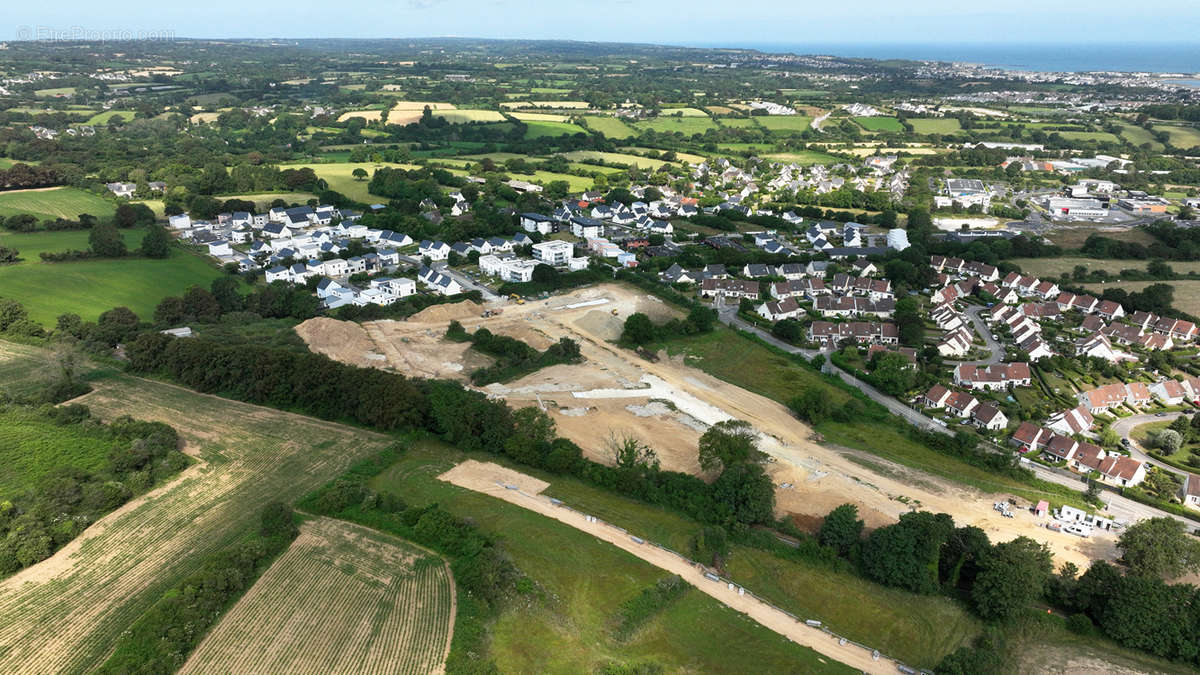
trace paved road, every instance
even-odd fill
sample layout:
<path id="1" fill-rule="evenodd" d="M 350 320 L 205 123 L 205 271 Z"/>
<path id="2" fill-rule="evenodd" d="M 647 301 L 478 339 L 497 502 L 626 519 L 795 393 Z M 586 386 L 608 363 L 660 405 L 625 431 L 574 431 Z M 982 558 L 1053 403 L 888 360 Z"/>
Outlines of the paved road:
<path id="1" fill-rule="evenodd" d="M 987 307 L 972 304 L 965 313 L 977 333 L 983 338 L 990 353 L 989 357 L 981 361 L 966 362 L 973 365 L 986 366 L 1001 363 L 1005 354 L 1005 350 L 993 336 L 987 324 L 980 315 Z"/>
<path id="2" fill-rule="evenodd" d="M 885 394 L 834 365 L 827 358 L 825 370 L 837 375 L 875 401 L 883 405 L 891 412 L 920 428 L 947 434 L 953 434 L 955 429 L 942 426 L 919 411 L 909 407 L 894 397 Z M 1101 490 L 1100 497 L 1105 504 L 1106 515 L 1123 524 L 1127 525 L 1149 518 L 1168 516 L 1187 524 L 1191 528 L 1197 528 L 1196 522 L 1129 499 L 1108 490 Z M 718 306 L 719 319 L 732 327 L 752 333 L 770 344 L 788 352 L 810 358 L 821 352 L 817 350 L 805 350 L 786 343 L 737 317 L 737 306 Z M 1079 476 L 1067 475 L 1035 463 L 1024 465 L 1032 471 L 1037 478 L 1081 491 L 1087 487 Z M 1148 419 L 1159 421 L 1166 420 L 1149 414 Z M 1121 421 L 1137 419 L 1132 416 Z"/>
<path id="3" fill-rule="evenodd" d="M 1133 428 L 1142 424 L 1156 422 L 1169 422 L 1181 416 L 1181 412 L 1171 412 L 1160 415 L 1152 414 L 1141 414 L 1119 419 L 1110 426 L 1121 437 L 1129 440 L 1129 448 L 1131 456 L 1148 464 L 1173 472 L 1178 473 L 1178 469 L 1162 463 L 1147 454 L 1137 441 L 1130 436 Z"/>
<path id="4" fill-rule="evenodd" d="M 480 291 L 484 302 L 491 302 L 499 299 L 499 296 L 482 284 L 474 280 L 462 273 L 452 269 L 443 263 L 435 263 L 434 268 L 455 280 L 466 289 Z"/>

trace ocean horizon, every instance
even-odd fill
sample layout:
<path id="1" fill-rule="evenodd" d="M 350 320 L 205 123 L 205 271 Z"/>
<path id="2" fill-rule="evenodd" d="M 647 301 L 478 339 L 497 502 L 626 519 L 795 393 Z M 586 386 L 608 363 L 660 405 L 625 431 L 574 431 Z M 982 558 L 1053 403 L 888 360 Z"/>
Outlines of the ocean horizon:
<path id="1" fill-rule="evenodd" d="M 1200 72 L 1200 42 L 1059 44 L 1047 43 L 876 43 L 869 42 L 841 43 L 808 42 L 804 43 L 736 41 L 728 43 L 696 43 L 687 46 L 711 48 L 742 48 L 774 53 L 792 53 L 802 55 L 828 55 L 854 58 L 920 60 L 973 63 L 1013 70 L 1067 72 L 1111 71 L 1194 74 Z"/>

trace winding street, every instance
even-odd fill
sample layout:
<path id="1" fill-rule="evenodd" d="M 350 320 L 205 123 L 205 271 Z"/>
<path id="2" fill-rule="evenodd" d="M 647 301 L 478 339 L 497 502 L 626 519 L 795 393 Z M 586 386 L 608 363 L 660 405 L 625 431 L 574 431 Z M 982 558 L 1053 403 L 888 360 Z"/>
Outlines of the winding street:
<path id="1" fill-rule="evenodd" d="M 1169 422 L 1181 416 L 1182 412 L 1171 412 L 1160 415 L 1154 414 L 1143 414 L 1122 418 L 1113 423 L 1111 427 L 1121 438 L 1128 439 L 1129 443 L 1128 448 L 1132 457 L 1146 463 L 1174 473 L 1179 473 L 1179 469 L 1170 466 L 1156 460 L 1145 452 L 1138 442 L 1130 436 L 1133 429 L 1140 425 L 1153 422 Z"/>
<path id="2" fill-rule="evenodd" d="M 1006 351 L 994 337 L 980 314 L 988 308 L 977 305 L 972 305 L 966 310 L 965 314 L 977 333 L 985 342 L 990 354 L 988 358 L 978 361 L 964 362 L 972 365 L 985 366 L 1001 363 Z"/>

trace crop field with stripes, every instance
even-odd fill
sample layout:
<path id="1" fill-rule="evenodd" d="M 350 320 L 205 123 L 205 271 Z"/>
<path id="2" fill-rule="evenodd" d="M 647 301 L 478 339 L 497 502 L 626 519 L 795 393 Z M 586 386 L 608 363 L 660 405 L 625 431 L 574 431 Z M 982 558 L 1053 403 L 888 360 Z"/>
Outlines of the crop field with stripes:
<path id="1" fill-rule="evenodd" d="M 300 536 L 222 619 L 178 672 L 189 675 L 238 672 L 275 673 L 404 673 L 423 674 L 437 671 L 444 662 L 454 619 L 454 597 L 450 571 L 441 559 L 402 541 L 352 523 L 321 517 L 302 526 Z"/>
<path id="2" fill-rule="evenodd" d="M 243 539 L 258 524 L 260 508 L 272 500 L 289 502 L 340 474 L 352 463 L 391 444 L 391 438 L 335 424 L 201 394 L 168 384 L 120 375 L 96 382 L 96 390 L 79 400 L 104 420 L 127 414 L 173 424 L 186 443 L 183 450 L 198 461 L 172 481 L 128 503 L 97 522 L 52 557 L 0 581 L 0 673 L 70 673 L 91 671 L 106 658 L 117 637 L 169 588 L 196 569 L 206 557 Z M 0 354 L 0 372 L 13 362 L 35 358 L 25 349 L 11 348 Z"/>

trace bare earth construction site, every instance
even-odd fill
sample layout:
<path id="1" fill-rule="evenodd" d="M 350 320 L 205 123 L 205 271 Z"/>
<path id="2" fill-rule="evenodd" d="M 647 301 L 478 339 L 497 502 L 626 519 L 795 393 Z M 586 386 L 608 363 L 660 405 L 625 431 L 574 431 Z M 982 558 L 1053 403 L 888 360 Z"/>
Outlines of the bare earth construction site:
<path id="1" fill-rule="evenodd" d="M 482 307 L 471 302 L 431 307 L 405 321 L 377 321 L 359 325 L 324 318 L 312 319 L 296 328 L 312 350 L 344 362 L 393 370 L 408 376 L 455 379 L 469 386 L 467 374 L 490 361 L 464 344 L 443 339 L 450 321 L 457 320 L 470 332 L 483 326 L 495 333 L 516 337 L 541 350 L 565 336 L 578 342 L 585 360 L 579 365 L 554 365 L 507 384 L 493 384 L 481 389 L 518 407 L 539 405 L 555 419 L 560 434 L 578 444 L 590 459 L 610 463 L 605 441 L 612 435 L 632 434 L 655 449 L 664 468 L 701 475 L 697 454 L 698 438 L 709 425 L 732 418 L 748 421 L 760 434 L 760 448 L 770 456 L 768 471 L 776 487 L 777 514 L 821 517 L 841 503 L 856 503 L 869 528 L 887 525 L 914 508 L 952 514 L 958 523 L 982 528 L 993 540 L 1004 541 L 1023 535 L 1049 545 L 1057 561 L 1086 566 L 1091 560 L 1116 558 L 1113 538 L 1099 536 L 1086 540 L 1038 527 L 1032 520 L 1003 518 L 992 506 L 1003 495 L 988 494 L 872 456 L 871 463 L 886 471 L 875 471 L 847 457 L 857 451 L 816 443 L 811 429 L 781 404 L 715 378 L 675 357 L 649 361 L 615 344 L 627 316 L 639 311 L 660 322 L 679 313 L 658 299 L 624 285 L 608 284 L 522 305 L 505 304 L 501 315 L 482 318 Z"/>

